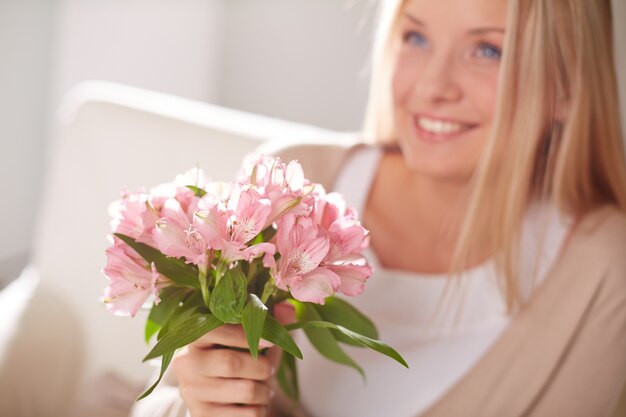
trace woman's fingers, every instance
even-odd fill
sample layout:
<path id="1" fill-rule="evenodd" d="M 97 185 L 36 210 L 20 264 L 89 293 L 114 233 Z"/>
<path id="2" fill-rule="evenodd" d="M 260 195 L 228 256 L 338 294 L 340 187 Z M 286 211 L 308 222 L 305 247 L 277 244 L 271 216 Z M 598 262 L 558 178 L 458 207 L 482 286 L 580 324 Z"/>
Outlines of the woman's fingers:
<path id="1" fill-rule="evenodd" d="M 250 406 L 228 405 L 204 403 L 195 403 L 188 406 L 191 416 L 192 417 L 213 417 L 217 416 L 222 417 L 266 417 L 268 414 L 268 406 Z"/>
<path id="2" fill-rule="evenodd" d="M 247 349 L 249 347 L 243 327 L 239 325 L 225 324 L 208 333 L 197 340 L 190 345 L 191 347 L 200 349 L 211 348 L 218 345 Z M 259 344 L 260 349 L 273 346 L 273 344 L 262 339 Z"/>
<path id="3" fill-rule="evenodd" d="M 259 405 L 267 405 L 273 395 L 272 390 L 266 383 L 247 379 L 204 378 L 202 381 L 185 385 L 180 387 L 181 395 L 183 399 L 203 403 L 226 404 Z"/>
<path id="4" fill-rule="evenodd" d="M 177 372 L 186 375 L 202 377 L 243 378 L 261 381 L 269 379 L 273 374 L 273 365 L 267 357 L 260 355 L 256 360 L 252 358 L 249 352 L 239 351 L 226 348 L 214 348 L 212 349 L 189 349 L 183 354 L 177 356 L 174 360 L 173 366 Z"/>
<path id="5" fill-rule="evenodd" d="M 254 360 L 248 350 L 248 342 L 242 326 L 225 324 L 205 335 L 180 351 L 173 360 L 172 367 L 178 379 L 181 395 L 193 417 L 213 416 L 228 417 L 259 417 L 267 415 L 268 406 L 273 395 L 271 381 L 279 362 L 281 350 L 262 339 L 259 344 L 260 349 L 270 348 Z M 293 306 L 285 304 L 284 306 L 276 306 L 275 312 L 278 319 L 284 324 L 295 320 Z"/>

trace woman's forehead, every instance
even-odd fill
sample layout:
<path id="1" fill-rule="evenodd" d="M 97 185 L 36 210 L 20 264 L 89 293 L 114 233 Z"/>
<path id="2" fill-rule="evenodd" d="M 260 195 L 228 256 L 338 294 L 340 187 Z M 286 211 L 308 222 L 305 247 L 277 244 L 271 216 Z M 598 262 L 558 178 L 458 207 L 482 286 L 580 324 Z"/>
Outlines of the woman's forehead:
<path id="1" fill-rule="evenodd" d="M 403 7 L 403 12 L 422 22 L 427 26 L 432 25 L 439 25 L 443 23 L 462 25 L 469 29 L 483 27 L 504 27 L 506 19 L 508 0 L 405 0 Z"/>

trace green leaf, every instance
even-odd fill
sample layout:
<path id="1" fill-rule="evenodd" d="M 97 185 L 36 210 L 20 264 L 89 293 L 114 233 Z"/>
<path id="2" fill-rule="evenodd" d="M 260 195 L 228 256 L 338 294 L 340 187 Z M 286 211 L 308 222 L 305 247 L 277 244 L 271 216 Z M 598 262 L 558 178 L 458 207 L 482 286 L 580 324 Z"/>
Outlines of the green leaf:
<path id="1" fill-rule="evenodd" d="M 294 401 L 299 401 L 299 389 L 297 375 L 297 369 L 294 356 L 286 352 L 282 352 L 281 359 L 277 373 L 277 379 L 280 386 L 285 394 Z"/>
<path id="2" fill-rule="evenodd" d="M 159 292 L 160 303 L 153 306 L 147 319 L 145 330 L 145 338 L 147 344 L 150 339 L 167 321 L 173 313 L 175 309 L 179 307 L 184 298 L 189 294 L 189 289 L 182 287 L 172 286 L 161 289 Z"/>
<path id="3" fill-rule="evenodd" d="M 168 332 L 170 327 L 175 327 L 179 326 L 182 322 L 188 319 L 197 312 L 199 307 L 197 303 L 192 301 L 198 300 L 200 298 L 198 293 L 194 293 L 190 299 L 186 300 L 182 306 L 174 311 L 170 317 L 161 328 L 158 333 L 157 337 L 157 341 L 161 340 Z"/>
<path id="4" fill-rule="evenodd" d="M 198 275 L 198 271 L 197 267 L 191 264 L 187 264 L 184 260 L 163 255 L 160 251 L 145 244 L 136 241 L 131 237 L 118 233 L 113 234 L 131 247 L 150 264 L 154 262 L 157 271 L 177 283 L 195 288 L 199 288 Z"/>
<path id="5" fill-rule="evenodd" d="M 157 380 L 151 387 L 138 397 L 136 401 L 138 401 L 146 397 L 151 394 L 153 390 L 154 390 L 161 380 L 172 359 L 174 355 L 174 351 L 167 353 L 162 356 L 161 367 L 159 376 Z"/>
<path id="6" fill-rule="evenodd" d="M 334 297 L 328 297 L 324 305 L 320 305 L 316 304 L 311 306 L 315 308 L 322 320 L 340 325 L 357 333 L 372 339 L 377 339 L 379 338 L 377 329 L 371 320 L 353 306 L 346 301 L 342 299 Z M 357 343 L 352 339 L 348 337 L 338 330 L 332 329 L 333 334 L 338 341 L 356 346 L 363 346 Z"/>
<path id="7" fill-rule="evenodd" d="M 214 315 L 225 323 L 237 324 L 241 323 L 241 313 L 245 305 L 248 296 L 247 289 L 247 280 L 240 267 L 236 266 L 226 272 L 214 289 L 211 295 L 209 308 Z"/>
<path id="8" fill-rule="evenodd" d="M 262 333 L 262 338 L 278 346 L 285 351 L 302 360 L 302 353 L 283 325 L 279 323 L 276 319 L 269 315 L 268 315 L 265 322 Z"/>
<path id="9" fill-rule="evenodd" d="M 211 314 L 205 314 L 195 310 L 185 319 L 180 322 L 168 323 L 168 329 L 154 347 L 143 360 L 145 361 L 172 352 L 181 347 L 185 346 L 201 337 L 210 331 L 222 325 L 224 323 Z"/>
<path id="10" fill-rule="evenodd" d="M 144 333 L 145 341 L 148 345 L 150 341 L 150 340 L 154 334 L 158 333 L 159 331 L 162 327 L 150 320 L 147 320 L 146 323 Z"/>
<path id="11" fill-rule="evenodd" d="M 364 379 L 365 377 L 363 369 L 346 354 L 340 346 L 329 328 L 310 326 L 305 326 L 309 322 L 320 322 L 321 318 L 314 307 L 307 303 L 301 303 L 298 313 L 302 321 L 286 327 L 291 330 L 300 327 L 304 329 L 305 333 L 313 345 L 322 355 L 331 360 L 351 367 L 358 371 Z"/>
<path id="12" fill-rule="evenodd" d="M 312 329 L 320 330 L 323 329 L 334 329 L 342 333 L 347 337 L 353 340 L 357 344 L 361 346 L 370 348 L 395 360 L 407 368 L 408 368 L 408 365 L 404 359 L 399 353 L 389 346 L 378 340 L 372 339 L 354 332 L 342 326 L 323 321 L 309 321 L 305 322 L 301 322 L 290 325 L 287 327 L 291 330 L 298 328 L 303 328 L 306 332 Z"/>
<path id="13" fill-rule="evenodd" d="M 195 196 L 200 197 L 202 197 L 208 193 L 203 189 L 199 187 L 192 185 L 188 185 L 185 187 L 193 191 Z"/>
<path id="14" fill-rule="evenodd" d="M 248 301 L 241 314 L 243 328 L 244 328 L 251 354 L 255 360 L 258 356 L 258 345 L 266 319 L 268 309 L 255 294 L 249 294 Z"/>

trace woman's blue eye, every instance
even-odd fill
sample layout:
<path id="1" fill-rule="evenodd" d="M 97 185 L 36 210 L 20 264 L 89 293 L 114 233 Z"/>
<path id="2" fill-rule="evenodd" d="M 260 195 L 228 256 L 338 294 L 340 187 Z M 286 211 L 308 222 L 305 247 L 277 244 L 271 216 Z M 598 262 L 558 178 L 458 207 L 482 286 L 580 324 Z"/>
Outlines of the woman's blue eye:
<path id="1" fill-rule="evenodd" d="M 484 58 L 496 60 L 501 60 L 502 50 L 494 45 L 485 42 L 481 42 L 478 46 L 477 53 L 477 57 Z"/>
<path id="2" fill-rule="evenodd" d="M 404 43 L 408 43 L 416 46 L 423 47 L 427 46 L 427 41 L 426 39 L 421 33 L 413 31 L 408 31 L 410 32 L 406 32 L 403 36 L 403 39 Z"/>

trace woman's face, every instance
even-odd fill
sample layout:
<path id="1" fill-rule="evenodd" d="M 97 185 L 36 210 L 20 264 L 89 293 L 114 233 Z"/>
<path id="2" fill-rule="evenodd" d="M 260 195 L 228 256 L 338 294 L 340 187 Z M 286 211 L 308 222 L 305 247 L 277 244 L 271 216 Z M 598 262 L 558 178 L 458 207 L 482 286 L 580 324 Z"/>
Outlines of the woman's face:
<path id="1" fill-rule="evenodd" d="M 408 0 L 403 9 L 397 34 L 399 47 L 392 83 L 395 121 L 400 145 L 409 170 L 443 180 L 467 181 L 476 167 L 493 122 L 501 53 L 504 40 L 507 0 Z"/>

